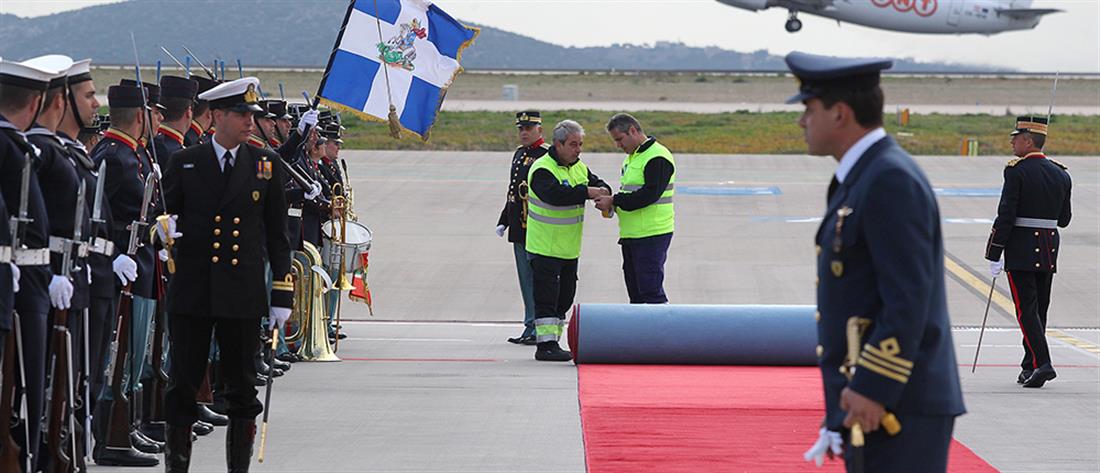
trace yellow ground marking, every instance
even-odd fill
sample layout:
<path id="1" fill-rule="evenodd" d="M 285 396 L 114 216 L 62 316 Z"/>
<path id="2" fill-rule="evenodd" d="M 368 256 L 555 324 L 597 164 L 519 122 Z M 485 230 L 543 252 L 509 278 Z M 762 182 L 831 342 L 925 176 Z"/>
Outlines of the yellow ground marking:
<path id="1" fill-rule="evenodd" d="M 945 268 L 979 293 L 988 295 L 990 291 L 990 285 L 963 267 L 961 263 L 945 255 Z M 1100 355 L 1100 347 L 1092 343 L 1070 335 L 1060 330 L 1054 329 L 1047 329 L 1046 335 L 1091 353 Z M 1015 315 L 1015 306 L 1012 300 L 998 292 L 993 291 L 992 302 L 1010 314 Z"/>

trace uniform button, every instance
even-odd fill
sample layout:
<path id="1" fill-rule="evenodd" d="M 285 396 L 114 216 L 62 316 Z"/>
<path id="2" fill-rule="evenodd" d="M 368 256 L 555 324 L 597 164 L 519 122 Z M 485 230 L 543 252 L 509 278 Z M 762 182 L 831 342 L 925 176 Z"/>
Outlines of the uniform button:
<path id="1" fill-rule="evenodd" d="M 219 259 L 219 257 L 217 256 L 213 256 L 211 259 L 212 263 L 218 263 Z"/>
<path id="2" fill-rule="evenodd" d="M 821 317 L 821 315 L 819 311 L 815 311 L 814 317 L 815 321 L 815 322 L 819 322 Z"/>
<path id="3" fill-rule="evenodd" d="M 1055 234 L 1054 230 L 1053 232 L 1052 230 L 1050 233 L 1051 236 L 1054 236 Z"/>
<path id="4" fill-rule="evenodd" d="M 820 285 L 820 278 L 816 278 L 815 281 L 815 287 Z"/>
<path id="5" fill-rule="evenodd" d="M 233 220 L 234 225 L 235 224 L 239 224 L 240 223 L 240 219 L 239 217 L 235 217 Z"/>
<path id="6" fill-rule="evenodd" d="M 235 266 L 238 265 L 238 259 L 234 258 L 231 261 L 231 265 Z"/>
<path id="7" fill-rule="evenodd" d="M 232 249 L 235 253 L 236 252 L 239 250 L 239 246 L 238 244 L 234 244 L 232 247 Z"/>
<path id="8" fill-rule="evenodd" d="M 822 253 L 822 247 L 819 245 L 815 245 L 816 254 L 819 255 Z"/>
<path id="9" fill-rule="evenodd" d="M 1052 254 L 1054 252 L 1056 252 L 1057 248 L 1052 248 L 1051 250 Z"/>
<path id="10" fill-rule="evenodd" d="M 1038 237 L 1039 236 L 1039 232 L 1037 230 L 1035 233 L 1034 231 L 1034 236 Z"/>
<path id="11" fill-rule="evenodd" d="M 214 229 L 213 234 L 216 236 L 220 236 L 221 232 L 221 230 L 219 229 Z"/>
<path id="12" fill-rule="evenodd" d="M 218 215 L 214 217 L 215 224 L 216 223 L 220 223 L 222 219 L 223 218 L 219 215 Z"/>
<path id="13" fill-rule="evenodd" d="M 1035 263 L 1035 267 L 1038 268 L 1040 267 L 1040 263 Z"/>
<path id="14" fill-rule="evenodd" d="M 1040 252 L 1040 248 L 1038 247 L 1036 247 L 1035 250 L 1035 252 Z"/>
<path id="15" fill-rule="evenodd" d="M 212 246 L 214 247 L 212 248 L 216 250 L 220 248 L 220 242 L 214 242 Z"/>
<path id="16" fill-rule="evenodd" d="M 817 345 L 816 348 L 816 354 L 819 358 L 820 357 L 823 355 L 824 350 L 822 345 Z"/>
<path id="17" fill-rule="evenodd" d="M 232 234 L 233 236 L 234 237 L 238 237 L 240 233 L 238 230 L 233 230 Z"/>

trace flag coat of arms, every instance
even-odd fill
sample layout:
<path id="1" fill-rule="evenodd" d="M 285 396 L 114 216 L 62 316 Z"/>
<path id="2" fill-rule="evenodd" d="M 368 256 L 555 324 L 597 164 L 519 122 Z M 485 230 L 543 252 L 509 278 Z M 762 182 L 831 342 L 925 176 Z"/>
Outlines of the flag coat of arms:
<path id="1" fill-rule="evenodd" d="M 473 42 L 480 30 L 461 24 L 428 0 L 354 0 L 349 7 L 322 80 L 318 95 L 329 105 L 351 110 L 371 120 L 385 121 L 393 116 L 402 128 L 426 140 L 437 115 L 447 89 L 462 69 L 459 63 L 462 51 Z"/>

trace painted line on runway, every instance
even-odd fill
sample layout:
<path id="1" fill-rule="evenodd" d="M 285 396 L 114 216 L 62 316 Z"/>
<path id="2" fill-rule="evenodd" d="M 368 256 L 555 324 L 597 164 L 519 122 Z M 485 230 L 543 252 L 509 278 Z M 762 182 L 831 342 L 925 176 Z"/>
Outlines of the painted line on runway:
<path id="1" fill-rule="evenodd" d="M 971 272 L 964 268 L 961 264 L 951 257 L 945 254 L 945 267 L 947 271 L 982 295 L 988 295 L 990 291 L 990 284 L 986 283 Z M 1001 293 L 994 291 L 992 302 L 1007 313 L 1011 315 L 1015 313 L 1014 303 Z"/>
<path id="2" fill-rule="evenodd" d="M 999 197 L 1001 192 L 1001 188 L 934 188 L 935 195 L 949 197 Z"/>
<path id="3" fill-rule="evenodd" d="M 1047 329 L 1046 335 L 1092 354 L 1100 356 L 1100 347 L 1092 343 L 1076 337 L 1074 337 L 1059 330 L 1051 329 Z"/>
<path id="4" fill-rule="evenodd" d="M 774 196 L 782 195 L 782 192 L 778 186 L 736 187 L 714 187 L 692 186 L 679 186 L 676 190 L 677 194 L 694 195 L 733 196 L 759 196 L 761 195 Z"/>
<path id="5" fill-rule="evenodd" d="M 1100 364 L 1078 364 L 1066 365 L 1058 364 L 1056 368 L 1061 369 L 1065 368 L 1072 369 L 1091 369 L 1100 368 Z M 1014 364 L 993 364 L 979 363 L 977 367 L 1002 368 L 1011 368 L 1020 369 L 1020 365 L 1018 363 Z M 971 367 L 972 365 L 968 363 L 959 363 L 958 367 Z"/>
<path id="6" fill-rule="evenodd" d="M 772 223 L 776 222 L 783 223 L 820 223 L 823 217 L 801 216 L 754 216 L 750 219 L 755 222 Z M 944 224 L 974 224 L 991 225 L 994 219 L 984 218 L 970 218 L 959 217 L 955 218 L 945 218 L 942 220 Z"/>
<path id="7" fill-rule="evenodd" d="M 499 359 L 475 358 L 376 358 L 354 357 L 341 357 L 341 361 L 387 362 L 412 362 L 416 363 L 421 362 L 461 362 L 488 363 L 499 362 Z"/>
<path id="8" fill-rule="evenodd" d="M 440 338 L 364 338 L 350 337 L 346 340 L 353 341 L 388 341 L 411 342 L 449 342 L 468 343 L 474 341 L 471 339 L 462 339 Z"/>
<path id="9" fill-rule="evenodd" d="M 990 285 L 965 268 L 953 258 L 945 254 L 945 268 L 954 276 L 971 287 L 980 294 L 990 294 Z M 1094 355 L 1100 356 L 1100 347 L 1085 340 L 1074 337 L 1059 330 L 1049 329 L 1045 332 L 1049 336 Z M 1013 302 L 999 292 L 993 291 L 992 302 L 1009 314 L 1015 314 L 1015 307 Z"/>

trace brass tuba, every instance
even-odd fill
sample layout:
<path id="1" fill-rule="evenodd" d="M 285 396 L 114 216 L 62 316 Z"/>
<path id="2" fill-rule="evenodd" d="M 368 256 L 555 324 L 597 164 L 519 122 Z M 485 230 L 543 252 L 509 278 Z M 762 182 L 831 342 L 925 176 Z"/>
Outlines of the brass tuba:
<path id="1" fill-rule="evenodd" d="M 294 302 L 291 316 L 286 326 L 285 338 L 288 344 L 297 344 L 296 353 L 305 361 L 326 362 L 341 361 L 334 353 L 327 336 L 325 303 L 322 296 L 332 287 L 332 283 L 326 271 L 320 266 L 321 255 L 310 242 L 302 242 L 303 250 L 293 252 L 291 269 L 294 280 Z"/>

